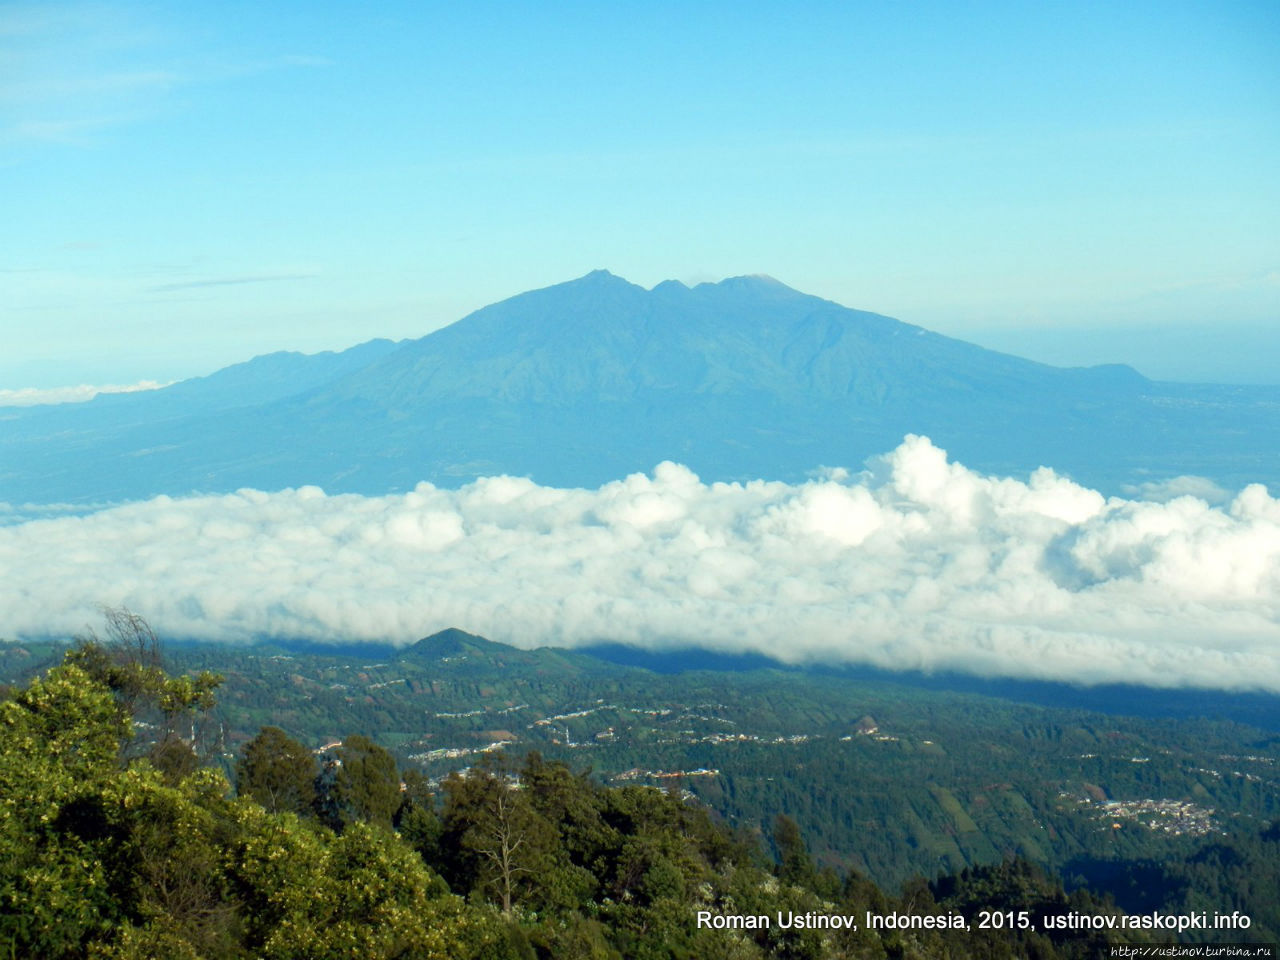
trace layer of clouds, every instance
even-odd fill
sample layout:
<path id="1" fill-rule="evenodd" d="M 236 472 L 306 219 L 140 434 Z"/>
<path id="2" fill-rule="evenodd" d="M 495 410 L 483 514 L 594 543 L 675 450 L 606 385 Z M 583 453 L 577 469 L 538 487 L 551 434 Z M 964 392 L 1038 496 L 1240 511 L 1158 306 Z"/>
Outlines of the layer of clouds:
<path id="1" fill-rule="evenodd" d="M 1280 691 L 1280 502 L 1254 484 L 1218 508 L 1192 495 L 1157 501 L 1109 499 L 1042 468 L 1026 480 L 985 477 L 952 462 L 926 438 L 912 436 L 856 477 L 838 471 L 805 483 L 707 484 L 672 462 L 593 490 L 547 488 L 525 479 L 493 476 L 452 491 L 423 484 L 407 495 L 327 496 L 318 488 L 138 502 L 82 516 L 32 520 L 0 528 L 0 636 L 72 633 L 98 620 L 97 604 L 124 605 L 146 616 L 163 635 L 215 639 L 271 637 L 408 642 L 451 625 L 520 646 L 575 645 L 605 640 L 655 647 L 698 645 L 725 651 L 758 651 L 784 660 L 868 663 L 890 668 L 952 669 L 988 675 Z"/>
<path id="2" fill-rule="evenodd" d="M 53 388 L 34 388 L 0 389 L 0 407 L 7 407 L 84 402 L 92 399 L 99 394 L 128 393 L 153 390 L 162 388 L 170 384 L 149 380 L 144 380 L 133 384 L 121 385 L 114 384 L 100 385 L 91 385 L 85 384 Z"/>

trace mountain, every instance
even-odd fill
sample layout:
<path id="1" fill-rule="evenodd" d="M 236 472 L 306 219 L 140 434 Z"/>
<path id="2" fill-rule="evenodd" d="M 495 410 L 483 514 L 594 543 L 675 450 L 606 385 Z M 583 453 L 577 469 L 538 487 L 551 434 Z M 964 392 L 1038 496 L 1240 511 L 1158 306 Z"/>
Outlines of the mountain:
<path id="1" fill-rule="evenodd" d="M 442 669 L 455 679 L 476 676 L 490 678 L 512 670 L 525 678 L 551 677 L 563 680 L 587 676 L 606 676 L 624 672 L 621 668 L 585 654 L 558 648 L 544 647 L 528 650 L 497 642 L 454 628 L 448 628 L 424 638 L 394 654 L 393 660 L 402 667 L 425 669 L 438 674 Z"/>
<path id="2" fill-rule="evenodd" d="M 148 426 L 192 416 L 207 416 L 245 407 L 256 407 L 303 393 L 362 368 L 393 351 L 398 344 L 386 339 L 374 339 L 340 352 L 329 351 L 308 355 L 290 351 L 279 351 L 226 367 L 207 376 L 192 378 L 155 390 L 99 395 L 89 402 L 0 409 L 0 436 L 7 440 L 46 439 L 68 432 L 78 435 L 113 432 L 129 427 Z"/>
<path id="3" fill-rule="evenodd" d="M 924 433 L 970 467 L 989 472 L 1024 473 L 1045 463 L 1108 492 L 1180 474 L 1202 474 L 1226 486 L 1280 480 L 1280 389 L 1156 383 L 1123 365 L 1062 369 L 1003 354 L 804 294 L 766 277 L 740 277 L 690 288 L 671 280 L 648 291 L 602 270 L 573 281 L 512 297 L 417 340 L 336 355 L 325 370 L 288 384 L 264 371 L 262 392 L 240 386 L 241 406 L 229 406 L 227 394 L 179 383 L 126 410 L 114 396 L 60 411 L 17 415 L 0 421 L 0 500 L 85 502 L 191 492 L 317 484 L 332 492 L 386 493 L 427 481 L 450 487 L 487 474 L 510 473 L 557 485 L 595 485 L 670 459 L 683 462 L 706 479 L 801 479 L 820 466 L 859 467 L 868 456 L 893 448 L 907 432 Z M 252 380 L 258 358 L 238 373 Z"/>

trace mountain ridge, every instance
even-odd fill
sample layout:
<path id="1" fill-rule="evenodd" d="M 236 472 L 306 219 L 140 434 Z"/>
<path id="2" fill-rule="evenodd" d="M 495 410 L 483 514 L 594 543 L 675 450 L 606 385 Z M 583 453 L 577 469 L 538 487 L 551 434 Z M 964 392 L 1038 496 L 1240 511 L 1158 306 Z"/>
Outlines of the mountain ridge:
<path id="1" fill-rule="evenodd" d="M 1085 377 L 1093 388 L 1134 390 L 1150 382 L 1122 364 L 1090 368 L 1057 368 L 1005 354 L 1000 354 L 874 313 L 857 311 L 799 292 L 771 279 L 740 277 L 657 295 L 640 287 L 602 270 L 576 280 L 523 294 L 482 309 L 347 376 L 310 402 L 367 400 L 399 413 L 460 399 L 565 405 L 588 395 L 592 403 L 641 401 L 657 405 L 675 389 L 700 397 L 762 393 L 792 403 L 804 397 L 884 405 L 911 391 L 917 399 L 944 389 L 972 389 L 953 372 L 979 359 L 984 363 L 985 387 L 997 378 L 1006 389 L 1039 390 L 1048 382 Z M 923 358 L 923 370 L 903 369 L 903 355 Z"/>
<path id="2" fill-rule="evenodd" d="M 569 649 L 546 646 L 528 649 L 497 641 L 454 627 L 450 627 L 435 632 L 397 651 L 393 659 L 399 663 L 435 664 L 446 661 L 455 674 L 466 675 L 515 669 L 532 676 L 556 673 L 570 678 L 586 674 L 605 675 L 624 672 L 622 668 L 608 661 Z"/>
<path id="3" fill-rule="evenodd" d="M 1201 474 L 1227 487 L 1280 479 L 1280 465 L 1265 452 L 1280 447 L 1280 388 L 1236 388 L 1158 383 L 1121 364 L 1064 369 L 989 350 L 877 314 L 854 310 L 755 275 L 689 287 L 671 280 L 647 290 L 602 270 L 489 305 L 415 341 L 372 341 L 324 361 L 297 361 L 311 372 L 294 386 L 267 377 L 243 389 L 243 405 L 209 387 L 273 364 L 264 357 L 132 402 L 143 415 L 113 418 L 113 404 L 0 419 L 0 501 L 74 503 L 313 484 L 332 492 L 378 494 L 410 489 L 421 480 L 451 487 L 490 474 L 526 475 L 545 485 L 592 486 L 675 459 L 708 480 L 802 479 L 819 467 L 858 467 L 869 457 L 895 447 L 906 433 L 925 434 L 968 466 L 986 473 L 1024 474 L 1044 464 L 1109 493 L 1180 474 Z"/>

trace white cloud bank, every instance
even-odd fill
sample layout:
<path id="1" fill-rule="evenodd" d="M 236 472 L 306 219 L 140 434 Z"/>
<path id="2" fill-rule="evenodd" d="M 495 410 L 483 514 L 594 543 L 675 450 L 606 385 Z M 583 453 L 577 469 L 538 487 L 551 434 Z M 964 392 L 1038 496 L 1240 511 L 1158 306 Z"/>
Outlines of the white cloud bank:
<path id="1" fill-rule="evenodd" d="M 165 635 L 227 640 L 262 636 L 407 642 L 449 625 L 519 645 L 577 645 L 606 639 L 652 647 L 697 644 L 724 651 L 754 650 L 791 662 L 818 660 L 1077 681 L 1280 691 L 1280 503 L 1254 484 L 1220 508 L 1188 495 L 1158 502 L 1106 498 L 1042 468 L 1026 481 L 985 477 L 949 460 L 924 437 L 910 437 L 857 478 L 838 473 L 806 483 L 707 484 L 671 462 L 594 490 L 556 489 L 509 477 L 486 478 L 454 491 L 423 484 L 408 495 L 328 496 L 316 488 L 181 499 L 162 497 L 77 517 L 33 520 L 0 529 L 0 635 L 72 633 L 97 620 L 96 604 L 124 605 L 144 615 Z"/>
<path id="2" fill-rule="evenodd" d="M 133 384 L 121 385 L 111 384 L 98 386 L 85 384 L 53 388 L 34 388 L 0 389 L 0 407 L 27 406 L 85 402 L 100 394 L 125 393 L 148 391 L 162 388 L 170 384 L 146 380 Z"/>

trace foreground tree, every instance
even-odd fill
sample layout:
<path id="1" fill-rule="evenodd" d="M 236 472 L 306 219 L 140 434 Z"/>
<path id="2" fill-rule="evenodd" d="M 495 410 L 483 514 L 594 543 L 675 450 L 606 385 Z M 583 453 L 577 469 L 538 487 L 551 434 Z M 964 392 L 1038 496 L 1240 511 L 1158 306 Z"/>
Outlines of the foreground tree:
<path id="1" fill-rule="evenodd" d="M 318 771 L 317 759 L 304 745 L 290 737 L 278 727 L 266 726 L 246 744 L 236 768 L 236 784 L 239 795 L 252 797 L 270 813 L 290 812 L 303 816 L 312 814 L 315 798 L 315 782 Z"/>
<path id="2" fill-rule="evenodd" d="M 117 751 L 129 732 L 110 691 L 92 681 L 86 673 L 73 665 L 57 668 L 0 705 L 0 954 L 55 957 L 73 955 L 82 942 L 104 935 L 121 917 L 121 907 L 107 888 L 107 864 L 101 854 L 101 842 L 109 828 L 96 799 L 118 772 Z"/>
<path id="3" fill-rule="evenodd" d="M 271 813 L 250 796 L 234 797 L 221 771 L 202 767 L 175 778 L 158 770 L 149 757 L 129 757 L 123 748 L 134 741 L 118 687 L 78 666 L 92 648 L 82 647 L 62 664 L 0 704 L 0 957 L 111 958 L 118 960 L 264 957 L 273 960 L 322 960 L 357 957 L 418 960 L 513 957 L 509 927 L 492 908 L 470 906 L 454 895 L 413 850 L 388 831 L 356 821 L 340 835 L 289 813 Z M 161 674 L 154 688 L 186 702 L 196 684 Z"/>
<path id="4" fill-rule="evenodd" d="M 395 759 L 387 750 L 361 734 L 347 737 L 329 759 L 316 781 L 316 808 L 321 820 L 333 829 L 339 831 L 356 822 L 368 822 L 390 830 L 395 815 L 401 804 L 401 783 Z"/>
<path id="5" fill-rule="evenodd" d="M 394 827 L 404 840 L 418 852 L 426 863 L 440 863 L 440 841 L 443 828 L 436 812 L 435 798 L 427 777 L 420 770 L 408 769 L 403 774 L 404 789 L 402 793 L 401 802 L 394 819 Z"/>
<path id="6" fill-rule="evenodd" d="M 535 892 L 534 888 L 546 880 L 553 865 L 549 850 L 554 844 L 554 832 L 549 824 L 533 810 L 528 797 L 506 771 L 474 767 L 465 778 L 454 774 L 444 783 L 445 797 L 442 843 L 454 881 L 467 888 L 480 890 L 500 906 L 504 916 L 511 917 L 517 904 Z"/>
<path id="7" fill-rule="evenodd" d="M 197 762 L 220 747 L 211 716 L 217 690 L 224 678 L 210 672 L 170 677 L 165 671 L 158 637 L 142 617 L 124 608 L 103 608 L 107 636 L 100 638 L 91 628 L 78 638 L 77 646 L 67 654 L 66 662 L 78 666 L 112 693 L 120 721 L 131 721 L 120 751 L 126 760 L 149 754 L 165 769 L 180 775 L 193 765 L 180 755 L 179 745 L 184 743 Z M 134 735 L 143 730 L 152 731 L 142 736 Z"/>

